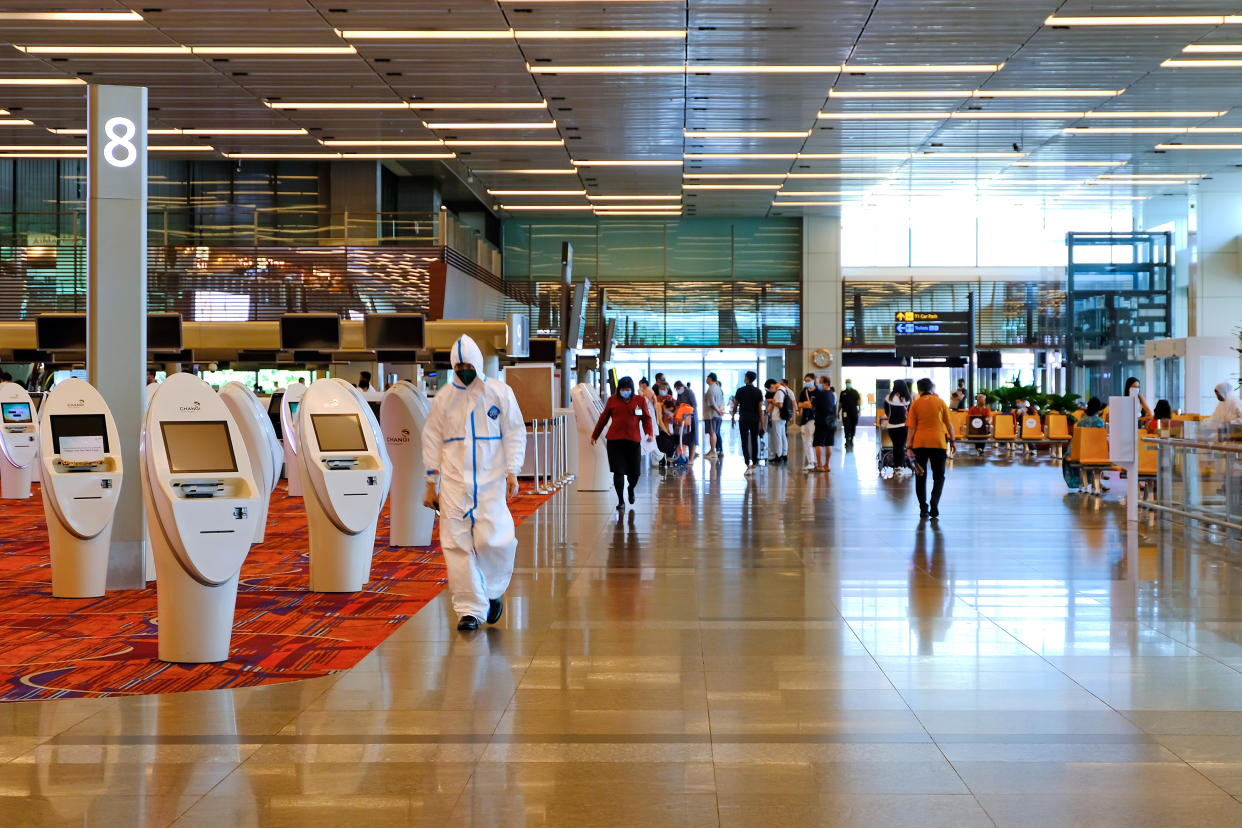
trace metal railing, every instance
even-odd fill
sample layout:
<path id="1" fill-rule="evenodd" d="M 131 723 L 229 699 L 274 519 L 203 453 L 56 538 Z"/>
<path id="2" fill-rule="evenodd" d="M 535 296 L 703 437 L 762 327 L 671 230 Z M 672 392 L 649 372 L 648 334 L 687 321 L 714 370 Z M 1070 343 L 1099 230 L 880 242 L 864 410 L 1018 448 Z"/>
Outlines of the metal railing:
<path id="1" fill-rule="evenodd" d="M 1242 533 L 1242 443 L 1217 441 L 1211 429 L 1204 429 L 1200 423 L 1202 433 L 1193 439 L 1165 437 L 1144 439 L 1157 446 L 1157 472 L 1154 496 L 1138 505 L 1169 519 L 1176 519 L 1227 529 L 1235 538 Z"/>

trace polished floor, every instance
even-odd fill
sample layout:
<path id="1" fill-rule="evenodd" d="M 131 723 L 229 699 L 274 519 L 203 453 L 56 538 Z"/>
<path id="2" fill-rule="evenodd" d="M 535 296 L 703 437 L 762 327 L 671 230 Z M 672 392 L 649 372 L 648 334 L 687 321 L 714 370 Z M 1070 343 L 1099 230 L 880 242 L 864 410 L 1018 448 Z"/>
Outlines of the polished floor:
<path id="1" fill-rule="evenodd" d="M 1230 542 L 1153 528 L 1128 534 L 1115 490 L 1105 500 L 1067 494 L 1058 468 L 1046 462 L 960 459 L 952 469 L 939 523 L 919 523 L 909 480 L 878 480 L 869 434 L 853 454 L 836 453 L 831 474 L 806 476 L 793 465 L 744 477 L 738 460 L 642 480 L 637 507 L 618 519 L 611 493 L 559 495 L 520 527 L 519 567 L 501 624 L 470 636 L 457 633 L 443 594 L 350 672 L 283 686 L 150 697 L 50 701 L 0 705 L 0 822 L 9 825 L 162 825 L 711 826 L 1242 825 L 1242 576 Z"/>

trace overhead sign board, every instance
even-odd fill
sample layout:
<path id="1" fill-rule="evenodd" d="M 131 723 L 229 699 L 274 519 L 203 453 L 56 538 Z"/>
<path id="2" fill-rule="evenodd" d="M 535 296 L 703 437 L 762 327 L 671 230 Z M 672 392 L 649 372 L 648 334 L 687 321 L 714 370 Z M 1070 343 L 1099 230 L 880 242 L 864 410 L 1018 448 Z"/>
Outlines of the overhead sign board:
<path id="1" fill-rule="evenodd" d="M 970 312 L 903 311 L 894 313 L 895 323 L 894 327 L 896 354 L 899 361 L 919 360 L 948 361 L 955 363 L 969 355 L 972 347 L 972 329 Z"/>

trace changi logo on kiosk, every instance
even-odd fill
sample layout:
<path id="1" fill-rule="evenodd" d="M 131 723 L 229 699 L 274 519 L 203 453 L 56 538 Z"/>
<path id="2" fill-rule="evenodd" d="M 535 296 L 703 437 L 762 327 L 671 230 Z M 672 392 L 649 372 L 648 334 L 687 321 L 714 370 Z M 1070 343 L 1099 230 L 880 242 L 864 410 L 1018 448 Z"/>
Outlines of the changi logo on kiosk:
<path id="1" fill-rule="evenodd" d="M 408 429 L 402 428 L 399 435 L 389 435 L 386 439 L 389 444 L 407 444 L 411 442 L 410 433 Z"/>
<path id="2" fill-rule="evenodd" d="M 201 410 L 201 405 L 199 401 L 194 401 L 191 405 L 187 406 L 179 406 L 179 409 L 184 412 L 197 412 Z"/>
<path id="3" fill-rule="evenodd" d="M 66 407 L 75 408 L 82 408 L 86 406 L 84 399 L 80 399 L 74 402 L 70 402 L 66 404 Z"/>

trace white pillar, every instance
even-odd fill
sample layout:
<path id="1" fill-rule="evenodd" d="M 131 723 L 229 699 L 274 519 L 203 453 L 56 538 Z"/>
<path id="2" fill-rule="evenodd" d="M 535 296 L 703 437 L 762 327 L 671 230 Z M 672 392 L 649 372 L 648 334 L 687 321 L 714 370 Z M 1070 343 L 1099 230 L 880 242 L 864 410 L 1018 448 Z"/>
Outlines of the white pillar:
<path id="1" fill-rule="evenodd" d="M 842 275 L 840 257 L 840 218 L 835 216 L 809 215 L 803 218 L 802 299 L 802 343 L 804 372 L 826 373 L 813 366 L 811 355 L 816 349 L 825 348 L 831 351 L 833 356 L 832 366 L 827 372 L 838 390 L 842 387 L 841 356 L 843 321 L 842 296 Z"/>
<path id="2" fill-rule="evenodd" d="M 89 380 L 103 395 L 115 419 L 121 443 L 125 473 L 116 513 L 109 557 L 107 587 L 112 589 L 143 588 L 143 559 L 144 515 L 138 453 L 145 398 L 147 280 L 147 89 L 134 87 L 92 86 L 88 89 L 87 266 L 88 364 Z"/>
<path id="3" fill-rule="evenodd" d="M 1189 314 L 1190 318 L 1189 332 L 1191 336 L 1234 336 L 1242 306 L 1242 189 L 1242 174 L 1222 173 L 1199 185 L 1197 209 L 1197 234 L 1198 256 L 1197 271 L 1191 285 Z"/>

